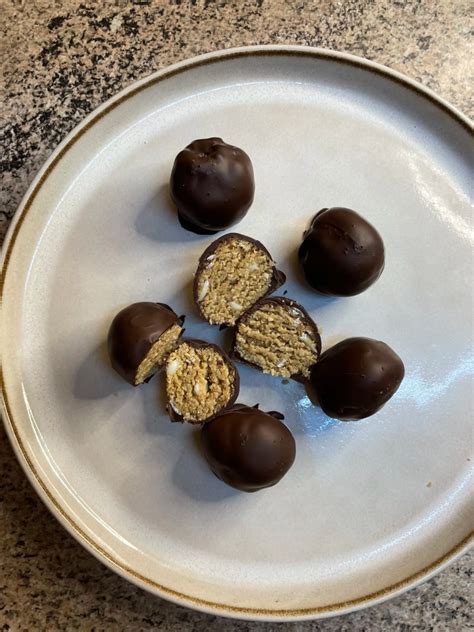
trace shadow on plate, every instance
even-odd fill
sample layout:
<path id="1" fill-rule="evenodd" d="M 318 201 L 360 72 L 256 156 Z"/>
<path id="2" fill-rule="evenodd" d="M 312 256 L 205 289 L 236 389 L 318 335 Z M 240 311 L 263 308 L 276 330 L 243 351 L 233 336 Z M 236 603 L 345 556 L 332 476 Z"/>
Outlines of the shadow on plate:
<path id="1" fill-rule="evenodd" d="M 174 467 L 172 478 L 173 484 L 190 497 L 196 500 L 209 503 L 220 502 L 236 497 L 243 493 L 235 489 L 230 487 L 217 478 L 210 469 L 202 452 L 200 441 L 200 428 L 197 428 L 190 433 L 186 437 L 188 449 L 184 450 Z"/>
<path id="2" fill-rule="evenodd" d="M 310 437 L 314 437 L 329 431 L 340 423 L 329 417 L 323 412 L 319 406 L 317 397 L 313 388 L 309 382 L 296 384 L 301 390 L 301 397 L 294 399 L 294 406 L 293 411 L 286 414 L 284 422 L 296 437 L 300 435 Z"/>
<path id="3" fill-rule="evenodd" d="M 140 210 L 135 221 L 135 226 L 138 233 L 150 239 L 160 242 L 189 242 L 201 240 L 209 240 L 210 235 L 198 235 L 183 228 L 180 224 L 178 220 L 176 208 L 170 197 L 168 183 L 160 185 L 154 197 L 149 200 L 145 207 Z"/>
<path id="4" fill-rule="evenodd" d="M 163 369 L 153 376 L 149 383 L 138 387 L 142 396 L 146 431 L 152 435 L 157 436 L 162 435 L 175 437 L 178 440 L 182 441 L 183 424 L 176 422 L 171 422 L 168 416 L 166 408 L 167 403 L 166 388 L 166 383 L 164 369 Z"/>
<path id="5" fill-rule="evenodd" d="M 106 342 L 104 341 L 90 352 L 80 364 L 75 376 L 73 392 L 75 397 L 79 399 L 86 400 L 102 399 L 124 390 L 134 388 L 121 379 L 111 367 L 108 358 Z"/>

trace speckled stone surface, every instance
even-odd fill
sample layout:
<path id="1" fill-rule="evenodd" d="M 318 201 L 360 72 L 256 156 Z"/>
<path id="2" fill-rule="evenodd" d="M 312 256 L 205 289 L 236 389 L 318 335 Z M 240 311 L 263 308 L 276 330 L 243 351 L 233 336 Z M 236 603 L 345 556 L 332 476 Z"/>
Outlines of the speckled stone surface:
<path id="1" fill-rule="evenodd" d="M 0 216 L 0 241 L 31 179 L 58 142 L 90 111 L 129 83 L 169 64 L 203 52 L 233 46 L 269 43 L 305 44 L 342 50 L 372 59 L 403 72 L 440 93 L 469 116 L 474 112 L 470 89 L 473 21 L 471 0 L 292 0 L 246 0 L 240 1 L 208 0 L 76 2 L 69 0 L 0 0 L 2 78 L 0 120 L 2 178 Z M 0 431 L 0 630 L 133 630 L 259 632 L 280 629 L 281 625 L 230 621 L 182 609 L 139 590 L 106 569 L 75 542 L 48 513 L 31 488 L 14 457 L 2 427 Z M 344 617 L 317 622 L 286 624 L 285 629 L 296 631 L 425 631 L 463 631 L 473 629 L 471 580 L 473 556 L 467 555 L 437 577 L 394 601 Z"/>

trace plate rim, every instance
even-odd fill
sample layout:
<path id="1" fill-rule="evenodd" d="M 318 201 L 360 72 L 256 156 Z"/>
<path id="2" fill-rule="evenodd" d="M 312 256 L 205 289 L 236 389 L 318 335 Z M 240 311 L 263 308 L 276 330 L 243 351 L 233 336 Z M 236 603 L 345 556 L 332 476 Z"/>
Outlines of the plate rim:
<path id="1" fill-rule="evenodd" d="M 162 585 L 136 571 L 112 556 L 81 528 L 53 494 L 36 469 L 21 438 L 9 401 L 3 376 L 4 354 L 0 351 L 0 393 L 4 427 L 18 461 L 34 489 L 48 509 L 66 530 L 87 550 L 110 569 L 134 584 L 174 603 L 210 614 L 250 620 L 271 621 L 293 621 L 324 618 L 348 613 L 381 603 L 403 593 L 437 574 L 469 550 L 474 542 L 474 531 L 444 555 L 408 577 L 382 589 L 354 599 L 324 606 L 289 609 L 252 608 L 216 603 L 188 595 Z M 51 153 L 28 188 L 20 203 L 7 232 L 2 250 L 0 281 L 0 315 L 2 308 L 6 277 L 15 242 L 25 218 L 43 184 L 70 147 L 93 125 L 121 103 L 148 87 L 173 76 L 198 67 L 222 61 L 245 57 L 290 55 L 338 62 L 381 75 L 415 92 L 440 108 L 467 131 L 472 133 L 473 123 L 467 116 L 433 91 L 405 75 L 382 64 L 353 55 L 328 49 L 294 45 L 257 45 L 219 50 L 189 58 L 166 67 L 130 84 L 95 109 L 76 126 Z"/>

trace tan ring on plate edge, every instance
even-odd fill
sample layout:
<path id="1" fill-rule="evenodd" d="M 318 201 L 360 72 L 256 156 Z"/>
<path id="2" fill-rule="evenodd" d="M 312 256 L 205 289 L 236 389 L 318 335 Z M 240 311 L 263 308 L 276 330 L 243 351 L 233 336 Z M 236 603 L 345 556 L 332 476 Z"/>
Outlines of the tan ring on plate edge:
<path id="1" fill-rule="evenodd" d="M 36 470 L 26 450 L 14 421 L 8 399 L 3 376 L 3 371 L 0 367 L 0 388 L 8 421 L 19 449 L 27 466 L 50 503 L 58 514 L 66 521 L 77 538 L 84 541 L 97 555 L 130 576 L 170 597 L 204 608 L 211 608 L 232 613 L 293 617 L 324 613 L 335 612 L 366 603 L 402 589 L 431 573 L 458 553 L 473 539 L 473 532 L 445 554 L 432 563 L 408 577 L 385 588 L 352 600 L 318 607 L 295 609 L 271 609 L 249 608 L 221 604 L 197 598 L 166 587 L 138 573 L 131 568 L 114 559 L 106 550 L 94 542 L 85 532 L 64 510 L 48 489 Z M 116 98 L 75 134 L 52 160 L 28 197 L 11 235 L 5 255 L 0 280 L 0 305 L 2 301 L 7 269 L 15 242 L 24 219 L 43 184 L 67 151 L 99 120 L 123 102 L 138 93 L 164 80 L 195 68 L 235 58 L 251 56 L 296 56 L 323 59 L 356 67 L 365 71 L 380 75 L 426 98 L 460 124 L 468 131 L 472 132 L 471 127 L 451 109 L 418 86 L 411 84 L 381 68 L 373 67 L 361 61 L 339 57 L 319 51 L 286 49 L 281 49 L 238 51 L 230 52 L 204 59 L 199 58 L 179 67 L 164 71 L 139 86 Z"/>

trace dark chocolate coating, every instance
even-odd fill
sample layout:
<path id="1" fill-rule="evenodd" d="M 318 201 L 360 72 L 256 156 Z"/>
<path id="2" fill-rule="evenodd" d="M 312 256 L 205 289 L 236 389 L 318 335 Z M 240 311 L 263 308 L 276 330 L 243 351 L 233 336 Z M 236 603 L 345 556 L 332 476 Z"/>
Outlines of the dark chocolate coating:
<path id="1" fill-rule="evenodd" d="M 218 345 L 199 339 L 186 338 L 181 340 L 179 344 L 186 343 L 195 348 L 212 348 L 221 355 L 226 363 L 230 366 L 233 371 L 234 377 L 234 389 L 231 397 L 224 407 L 205 420 L 197 421 L 189 421 L 186 423 L 206 423 L 214 418 L 225 410 L 233 406 L 240 392 L 240 375 L 234 363 L 227 353 Z M 182 416 L 174 410 L 169 402 L 166 407 L 167 412 L 172 422 L 183 422 L 184 420 Z"/>
<path id="2" fill-rule="evenodd" d="M 313 331 L 316 343 L 318 357 L 321 351 L 321 338 L 316 324 L 304 307 L 292 299 L 283 296 L 267 297 L 258 301 L 238 319 L 235 326 L 233 339 L 231 346 L 231 357 L 242 363 L 255 368 L 261 371 L 261 367 L 244 359 L 239 353 L 236 348 L 236 336 L 240 322 L 244 322 L 247 317 L 257 310 L 263 305 L 269 303 L 285 305 L 289 309 L 294 308 L 299 310 L 302 314 L 308 327 Z M 291 379 L 303 382 L 307 381 L 302 374 L 291 375 Z"/>
<path id="3" fill-rule="evenodd" d="M 137 302 L 123 309 L 114 318 L 109 329 L 107 342 L 109 355 L 112 367 L 130 384 L 135 385 L 135 378 L 138 367 L 151 348 L 165 331 L 175 324 L 182 325 L 184 318 L 179 316 L 168 306 L 162 303 L 144 302 Z"/>
<path id="4" fill-rule="evenodd" d="M 255 188 L 252 164 L 247 154 L 239 148 L 226 143 L 219 137 L 195 140 L 177 155 L 172 170 L 170 182 L 170 190 L 171 196 L 178 209 L 178 217 L 183 227 L 199 234 L 213 234 L 226 228 L 239 221 L 244 217 L 253 201 Z"/>
<path id="5" fill-rule="evenodd" d="M 273 261 L 271 254 L 261 242 L 243 234 L 235 233 L 229 233 L 218 238 L 207 247 L 199 259 L 198 266 L 194 277 L 193 288 L 193 296 L 195 304 L 201 316 L 203 317 L 198 300 L 198 291 L 199 275 L 202 270 L 208 263 L 207 258 L 214 253 L 220 243 L 230 238 L 235 238 L 245 240 L 251 243 L 260 249 Z M 272 276 L 270 280 L 268 291 L 266 292 L 265 296 L 273 292 L 285 283 L 286 279 L 286 274 L 282 271 L 277 269 L 274 264 L 272 271 Z"/>
<path id="6" fill-rule="evenodd" d="M 344 340 L 324 352 L 316 365 L 312 369 L 311 382 L 315 390 L 321 408 L 330 417 L 344 421 L 358 420 L 371 416 L 383 407 L 399 388 L 405 373 L 402 360 L 388 345 L 383 342 L 368 338 L 357 337 Z"/>
<path id="7" fill-rule="evenodd" d="M 266 413 L 254 407 L 237 404 L 204 426 L 201 432 L 201 442 L 205 457 L 215 475 L 229 485 L 242 491 L 253 492 L 275 485 L 289 470 L 295 460 L 295 441 L 290 431 L 280 420 L 280 413 Z"/>
<path id="8" fill-rule="evenodd" d="M 337 296 L 351 296 L 361 293 L 376 281 L 383 271 L 385 258 L 382 238 L 373 226 L 351 209 L 334 207 L 320 211 L 313 219 L 309 230 L 305 232 L 302 244 L 299 249 L 298 256 L 307 282 L 320 293 Z"/>

